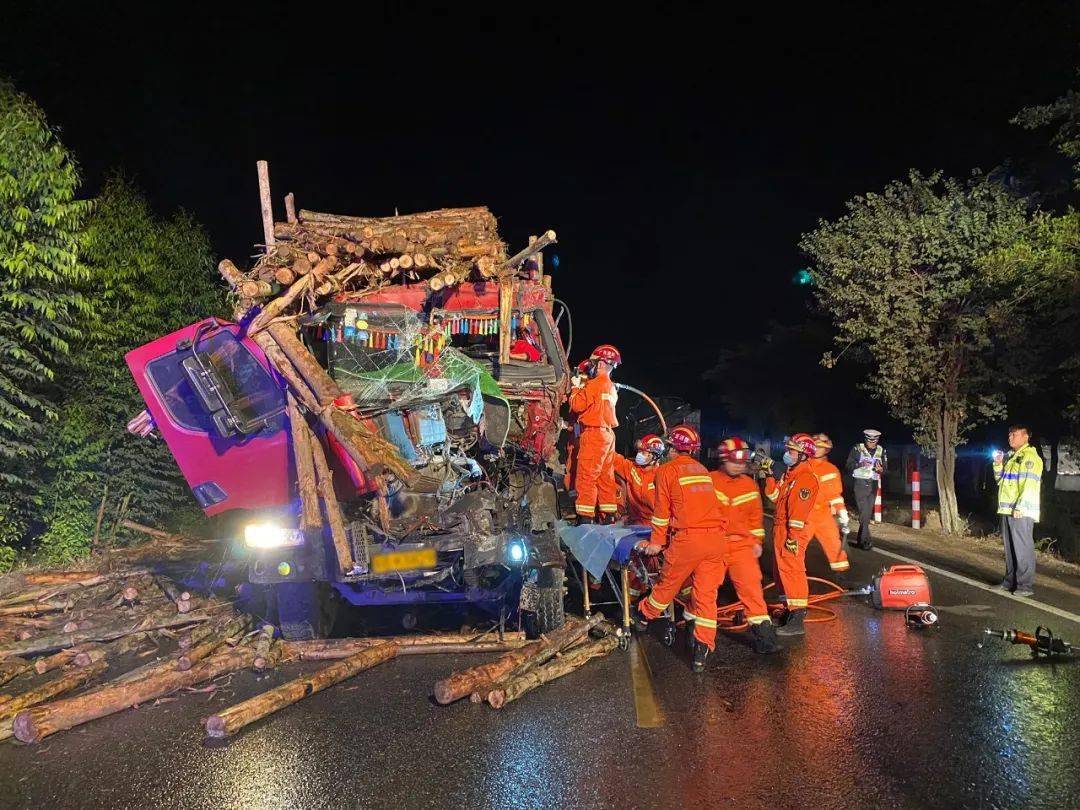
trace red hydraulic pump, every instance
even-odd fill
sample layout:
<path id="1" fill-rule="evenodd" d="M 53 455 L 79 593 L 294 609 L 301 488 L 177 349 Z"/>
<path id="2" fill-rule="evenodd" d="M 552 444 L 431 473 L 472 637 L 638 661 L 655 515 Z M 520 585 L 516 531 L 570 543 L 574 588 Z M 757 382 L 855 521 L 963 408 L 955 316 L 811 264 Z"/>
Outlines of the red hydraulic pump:
<path id="1" fill-rule="evenodd" d="M 877 609 L 896 610 L 906 610 L 915 605 L 932 605 L 932 595 L 928 578 L 919 566 L 911 565 L 894 565 L 883 569 L 874 577 L 871 592 L 872 603 Z"/>

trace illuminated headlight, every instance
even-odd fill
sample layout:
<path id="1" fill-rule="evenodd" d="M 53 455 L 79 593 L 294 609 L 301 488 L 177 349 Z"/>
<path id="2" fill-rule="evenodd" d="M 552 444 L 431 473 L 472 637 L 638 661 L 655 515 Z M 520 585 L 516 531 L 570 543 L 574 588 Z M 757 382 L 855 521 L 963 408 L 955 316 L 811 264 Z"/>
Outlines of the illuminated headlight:
<path id="1" fill-rule="evenodd" d="M 507 552 L 509 561 L 515 564 L 523 562 L 526 558 L 527 552 L 524 542 L 516 540 L 509 543 Z"/>
<path id="2" fill-rule="evenodd" d="M 261 549 L 267 549 L 298 546 L 303 544 L 304 536 L 299 530 L 286 528 L 268 523 L 258 523 L 245 526 L 245 545 L 250 548 Z"/>

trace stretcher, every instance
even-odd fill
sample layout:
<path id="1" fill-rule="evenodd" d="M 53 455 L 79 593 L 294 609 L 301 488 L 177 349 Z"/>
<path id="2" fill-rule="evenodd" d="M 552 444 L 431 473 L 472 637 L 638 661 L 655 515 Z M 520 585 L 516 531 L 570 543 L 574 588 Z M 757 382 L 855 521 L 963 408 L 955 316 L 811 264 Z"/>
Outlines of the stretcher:
<path id="1" fill-rule="evenodd" d="M 634 599 L 647 591 L 655 582 L 659 575 L 659 561 L 654 557 L 645 557 L 635 552 L 635 547 L 651 536 L 651 527 L 646 525 L 627 525 L 620 523 L 611 525 L 589 524 L 578 526 L 564 525 L 559 528 L 559 537 L 573 559 L 568 567 L 582 589 L 585 615 L 589 615 L 594 607 L 617 604 L 621 609 L 622 622 L 619 646 L 624 649 L 628 645 L 631 625 L 631 606 Z M 592 601 L 588 580 L 589 576 L 598 581 L 607 579 L 616 597 L 616 601 Z M 666 617 L 674 628 L 675 602 L 666 610 Z"/>

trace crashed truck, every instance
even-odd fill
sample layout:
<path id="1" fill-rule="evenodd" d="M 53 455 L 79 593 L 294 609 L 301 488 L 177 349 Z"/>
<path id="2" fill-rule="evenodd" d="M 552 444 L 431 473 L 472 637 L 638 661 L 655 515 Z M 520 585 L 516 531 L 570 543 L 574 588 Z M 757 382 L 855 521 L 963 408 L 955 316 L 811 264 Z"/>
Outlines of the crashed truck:
<path id="1" fill-rule="evenodd" d="M 531 635 L 562 625 L 566 562 L 557 535 L 561 498 L 556 446 L 571 376 L 555 310 L 555 298 L 537 246 L 520 261 L 495 253 L 498 264 L 479 262 L 480 273 L 429 257 L 427 273 L 391 266 L 384 258 L 391 250 L 403 257 L 414 245 L 363 238 L 365 229 L 343 255 L 354 260 L 367 244 L 368 275 L 335 283 L 327 296 L 307 295 L 291 323 L 304 347 L 348 397 L 350 414 L 391 444 L 417 474 L 411 484 L 358 465 L 329 431 L 315 429 L 314 439 L 322 445 L 344 519 L 347 571 L 327 528 L 302 530 L 287 386 L 258 342 L 248 334 L 258 302 L 233 322 L 209 317 L 133 350 L 125 357 L 156 431 L 165 440 L 205 515 L 241 511 L 250 582 L 263 585 L 286 638 L 313 638 L 326 634 L 342 601 L 361 608 L 395 606 L 406 629 L 414 625 L 422 606 L 472 606 L 504 621 L 518 617 Z M 524 360 L 509 357 L 514 338 L 526 338 L 540 353 Z M 303 211 L 299 223 L 277 225 L 298 244 L 306 222 Z M 267 284 L 266 267 L 256 267 L 246 283 Z M 318 236 L 350 232 L 306 223 Z M 317 274 L 322 246 L 306 262 Z M 302 257 L 286 267 L 285 282 L 304 261 Z M 286 288 L 269 281 L 274 296 Z M 280 241 L 276 253 L 291 256 Z M 550 230 L 541 243 L 555 241 Z"/>

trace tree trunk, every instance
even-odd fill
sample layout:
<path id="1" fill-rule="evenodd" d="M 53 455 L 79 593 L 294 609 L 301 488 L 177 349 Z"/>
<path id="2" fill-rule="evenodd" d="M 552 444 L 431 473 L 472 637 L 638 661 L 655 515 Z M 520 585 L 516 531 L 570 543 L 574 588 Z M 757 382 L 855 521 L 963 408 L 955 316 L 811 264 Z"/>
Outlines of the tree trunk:
<path id="1" fill-rule="evenodd" d="M 298 488 L 301 504 L 301 531 L 322 528 L 322 518 L 319 503 L 312 449 L 312 435 L 293 395 L 288 393 L 288 416 L 290 423 L 293 451 Z"/>
<path id="2" fill-rule="evenodd" d="M 82 631 L 42 637 L 0 646 L 0 659 L 24 655 L 34 655 L 73 647 L 88 641 L 108 641 L 135 633 L 207 621 L 211 617 L 205 614 L 192 614 L 178 615 L 171 609 L 167 612 L 147 615 L 139 622 L 133 625 L 131 621 L 120 622 L 113 625 Z"/>
<path id="3" fill-rule="evenodd" d="M 395 643 L 399 648 L 399 655 L 450 653 L 505 652 L 520 648 L 527 643 L 522 632 L 508 632 L 501 641 L 493 634 L 477 638 L 476 634 L 463 633 L 420 634 L 401 636 L 359 638 L 322 639 L 318 640 L 284 642 L 284 654 L 288 657 L 295 657 L 304 660 L 326 660 L 346 658 L 356 652 L 385 643 Z"/>
<path id="4" fill-rule="evenodd" d="M 105 672 L 108 664 L 102 660 L 89 666 L 62 673 L 56 677 L 32 689 L 9 698 L 0 703 L 0 741 L 10 738 L 13 734 L 13 719 L 22 710 L 45 702 L 84 685 Z"/>
<path id="5" fill-rule="evenodd" d="M 187 671 L 177 671 L 172 661 L 164 662 L 159 670 L 137 680 L 124 683 L 108 684 L 92 692 L 22 711 L 14 718 L 14 733 L 17 739 L 27 743 L 35 743 L 52 734 L 168 694 L 177 690 L 250 666 L 255 654 L 251 647 L 237 647 L 206 659 Z"/>
<path id="6" fill-rule="evenodd" d="M 205 720 L 206 735 L 215 738 L 222 738 L 230 735 L 249 724 L 289 705 L 394 657 L 398 652 L 395 644 L 385 644 L 363 650 L 343 660 L 325 667 L 317 672 L 303 676 L 231 707 Z"/>
<path id="7" fill-rule="evenodd" d="M 956 415 L 947 408 L 943 408 L 939 411 L 936 427 L 935 446 L 936 477 L 939 500 L 939 510 L 943 532 L 948 535 L 958 535 L 963 533 L 964 525 L 959 513 L 955 485 L 956 448 L 958 441 L 958 421 Z"/>
<path id="8" fill-rule="evenodd" d="M 4 685 L 25 672 L 31 669 L 31 664 L 27 661 L 18 657 L 14 657 L 3 660 L 0 660 L 0 685 Z"/>
<path id="9" fill-rule="evenodd" d="M 490 691 L 487 696 L 488 704 L 497 709 L 517 699 L 529 691 L 578 669 L 593 658 L 607 655 L 617 647 L 619 641 L 613 636 L 606 637 L 588 642 L 563 655 L 550 663 L 509 679 L 497 689 Z"/>
<path id="10" fill-rule="evenodd" d="M 176 669 L 183 671 L 191 669 L 194 664 L 209 657 L 227 644 L 236 644 L 250 625 L 250 617 L 244 614 L 231 620 L 219 629 L 211 633 L 206 641 L 183 651 L 183 654 L 176 658 Z"/>

